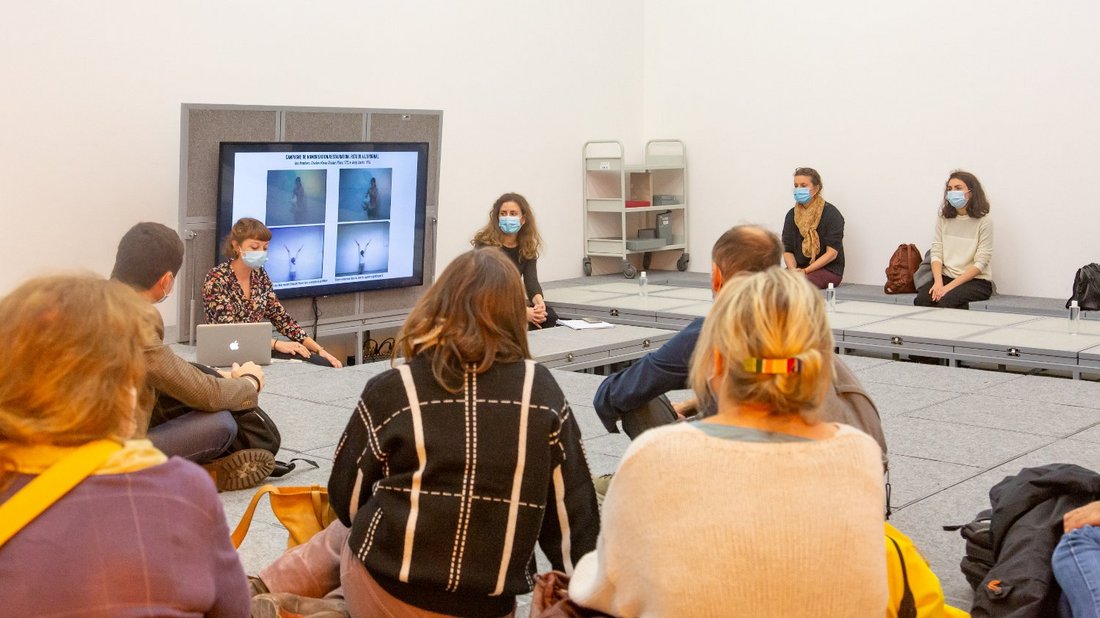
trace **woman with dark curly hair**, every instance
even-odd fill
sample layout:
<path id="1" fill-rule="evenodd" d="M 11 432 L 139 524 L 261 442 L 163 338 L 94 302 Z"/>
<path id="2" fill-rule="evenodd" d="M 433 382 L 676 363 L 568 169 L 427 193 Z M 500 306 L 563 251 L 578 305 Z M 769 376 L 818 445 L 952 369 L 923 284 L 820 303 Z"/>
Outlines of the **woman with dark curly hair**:
<path id="1" fill-rule="evenodd" d="M 973 174 L 958 169 L 950 175 L 945 187 L 944 197 L 931 248 L 931 267 L 934 281 L 919 288 L 913 304 L 920 306 L 969 309 L 969 303 L 989 299 L 993 291 L 991 264 L 993 249 L 993 223 L 989 214 L 990 206 L 980 182 Z"/>
<path id="2" fill-rule="evenodd" d="M 525 197 L 517 193 L 502 194 L 495 202 L 489 214 L 489 222 L 478 232 L 470 243 L 476 247 L 499 247 L 520 271 L 527 297 L 527 320 L 531 328 L 544 328 L 556 326 L 557 316 L 553 310 L 546 306 L 537 273 L 537 261 L 542 242 L 536 226 L 533 211 Z"/>

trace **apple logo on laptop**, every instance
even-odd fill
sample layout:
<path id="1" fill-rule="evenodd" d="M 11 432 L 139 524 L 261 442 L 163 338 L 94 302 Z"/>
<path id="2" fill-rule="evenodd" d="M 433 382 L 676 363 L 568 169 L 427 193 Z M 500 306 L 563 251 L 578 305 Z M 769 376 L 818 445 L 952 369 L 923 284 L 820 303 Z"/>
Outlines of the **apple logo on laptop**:
<path id="1" fill-rule="evenodd" d="M 240 346 L 238 340 L 234 340 L 229 344 L 229 348 L 231 351 L 235 351 L 239 350 Z"/>

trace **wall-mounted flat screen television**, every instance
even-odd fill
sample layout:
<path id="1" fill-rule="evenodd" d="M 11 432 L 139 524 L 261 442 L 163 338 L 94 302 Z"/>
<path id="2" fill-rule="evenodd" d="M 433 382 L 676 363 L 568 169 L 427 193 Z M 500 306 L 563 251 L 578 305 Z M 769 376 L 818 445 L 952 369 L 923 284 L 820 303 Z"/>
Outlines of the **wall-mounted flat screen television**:
<path id="1" fill-rule="evenodd" d="M 423 285 L 423 275 L 428 143 L 362 143 L 222 142 L 220 152 L 217 219 L 218 247 L 217 262 L 222 262 L 221 243 L 237 220 L 247 216 L 263 221 L 272 232 L 265 269 L 281 299 Z"/>

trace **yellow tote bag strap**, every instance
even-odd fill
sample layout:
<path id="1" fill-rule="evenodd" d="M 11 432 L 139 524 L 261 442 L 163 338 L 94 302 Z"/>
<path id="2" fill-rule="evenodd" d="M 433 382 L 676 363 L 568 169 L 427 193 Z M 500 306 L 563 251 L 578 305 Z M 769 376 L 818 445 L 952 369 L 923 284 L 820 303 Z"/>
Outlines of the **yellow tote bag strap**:
<path id="1" fill-rule="evenodd" d="M 0 506 L 0 547 L 28 524 L 96 470 L 114 453 L 123 448 L 120 443 L 108 440 L 96 440 L 83 445 L 45 470 Z"/>
<path id="2" fill-rule="evenodd" d="M 249 529 L 254 513 L 256 507 L 261 497 L 269 493 L 277 491 L 276 485 L 268 484 L 260 488 L 254 495 L 245 511 L 242 515 L 241 519 L 231 535 L 231 538 L 234 548 L 238 548 L 243 541 Z"/>

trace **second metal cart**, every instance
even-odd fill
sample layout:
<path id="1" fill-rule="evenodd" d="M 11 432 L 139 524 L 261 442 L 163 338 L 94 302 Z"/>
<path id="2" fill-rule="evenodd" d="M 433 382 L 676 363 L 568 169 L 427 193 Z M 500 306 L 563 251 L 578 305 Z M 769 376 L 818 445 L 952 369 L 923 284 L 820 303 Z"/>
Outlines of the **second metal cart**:
<path id="1" fill-rule="evenodd" d="M 690 259 L 687 249 L 688 212 L 686 150 L 682 140 L 660 139 L 646 142 L 643 165 L 625 165 L 623 143 L 612 140 L 587 141 L 582 149 L 583 167 L 584 246 L 583 270 L 586 275 L 592 275 L 592 258 L 617 258 L 624 277 L 633 278 L 639 272 L 637 267 L 628 257 L 641 254 L 641 269 L 649 269 L 654 254 L 672 251 L 680 252 L 675 264 L 679 271 L 686 270 Z"/>

